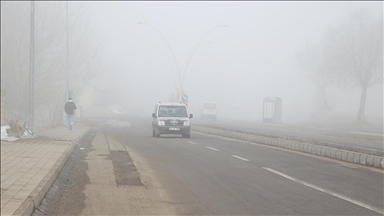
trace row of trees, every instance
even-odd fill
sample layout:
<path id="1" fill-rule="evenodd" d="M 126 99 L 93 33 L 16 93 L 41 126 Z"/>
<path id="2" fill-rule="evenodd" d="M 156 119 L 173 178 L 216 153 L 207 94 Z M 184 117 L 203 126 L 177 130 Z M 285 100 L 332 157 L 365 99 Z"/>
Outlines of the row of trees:
<path id="1" fill-rule="evenodd" d="M 329 112 L 333 109 L 336 104 L 336 90 L 342 88 L 361 88 L 360 103 L 357 114 L 357 123 L 365 122 L 365 111 L 367 91 L 371 86 L 383 83 L 383 17 L 374 18 L 364 9 L 360 9 L 351 13 L 348 20 L 327 30 L 323 41 L 319 44 L 307 46 L 306 49 L 299 53 L 299 61 L 304 69 L 311 78 L 318 91 L 318 99 L 320 107 Z"/>
<path id="2" fill-rule="evenodd" d="M 61 123 L 62 119 L 62 111 L 66 98 L 66 43 L 67 29 L 66 2 L 37 2 L 33 3 L 35 11 L 34 56 L 34 91 L 35 129 L 40 129 Z M 2 88 L 6 90 L 7 97 L 5 104 L 7 118 L 20 121 L 27 121 L 28 112 L 30 57 L 30 2 L 1 2 L 2 37 L 1 60 L 1 80 Z M 70 88 L 77 95 L 81 93 L 81 87 L 100 72 L 99 62 L 102 54 L 101 39 L 95 36 L 94 27 L 87 13 L 87 9 L 84 4 L 69 2 L 69 42 Z"/>

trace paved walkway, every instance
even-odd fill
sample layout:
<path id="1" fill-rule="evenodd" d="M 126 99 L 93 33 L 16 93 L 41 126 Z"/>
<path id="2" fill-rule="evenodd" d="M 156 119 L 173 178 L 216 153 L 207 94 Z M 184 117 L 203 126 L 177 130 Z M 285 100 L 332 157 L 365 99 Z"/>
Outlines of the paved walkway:
<path id="1" fill-rule="evenodd" d="M 20 215 L 25 214 L 30 215 L 36 206 L 38 206 L 53 183 L 65 162 L 76 145 L 87 133 L 91 129 L 88 127 L 78 126 L 74 126 L 72 132 L 63 127 L 49 130 L 39 133 L 37 138 L 31 139 L 18 140 L 13 142 L 1 141 L 1 215 Z"/>

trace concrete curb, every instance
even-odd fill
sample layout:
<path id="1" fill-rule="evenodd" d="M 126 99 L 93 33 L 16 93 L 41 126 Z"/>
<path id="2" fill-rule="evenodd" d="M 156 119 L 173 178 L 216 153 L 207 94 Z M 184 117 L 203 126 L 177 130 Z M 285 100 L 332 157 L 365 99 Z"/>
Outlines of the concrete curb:
<path id="1" fill-rule="evenodd" d="M 90 133 L 91 129 L 90 127 L 87 131 L 76 140 L 72 144 L 63 154 L 57 161 L 50 171 L 30 195 L 24 203 L 20 206 L 18 210 L 15 211 L 14 215 L 32 215 L 35 209 L 39 207 L 46 194 L 49 190 L 53 184 L 61 170 L 72 153 L 76 147 L 77 143 L 81 141 L 84 137 Z"/>
<path id="2" fill-rule="evenodd" d="M 225 137 L 252 142 L 255 142 L 261 144 L 273 146 L 306 153 L 329 158 L 331 159 L 338 160 L 361 165 L 383 169 L 384 169 L 384 157 L 373 155 L 368 153 L 364 153 L 345 150 L 334 148 L 328 146 L 318 145 L 315 143 L 312 144 L 284 139 L 267 136 L 263 136 L 236 131 L 232 131 L 208 127 L 197 125 L 193 125 L 192 130 L 204 133 L 222 136 Z"/>

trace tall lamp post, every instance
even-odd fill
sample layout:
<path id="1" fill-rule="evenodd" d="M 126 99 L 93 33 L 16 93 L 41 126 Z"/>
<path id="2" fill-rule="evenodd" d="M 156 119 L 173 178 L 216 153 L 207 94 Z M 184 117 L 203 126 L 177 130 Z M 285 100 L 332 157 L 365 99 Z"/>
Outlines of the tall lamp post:
<path id="1" fill-rule="evenodd" d="M 66 56 L 67 54 L 66 59 L 66 100 L 68 99 L 70 95 L 69 94 L 69 24 L 68 7 L 68 1 L 66 1 Z"/>
<path id="2" fill-rule="evenodd" d="M 66 85 L 64 96 L 65 97 L 64 104 L 66 100 L 67 101 L 70 95 L 69 90 L 69 52 L 69 14 L 68 16 L 69 3 L 70 2 L 66 1 L 66 74 L 65 87 Z M 64 110 L 63 113 L 63 125 L 66 125 L 66 114 Z"/>
<path id="3" fill-rule="evenodd" d="M 177 90 L 177 84 L 175 79 L 173 70 L 171 64 L 169 60 L 165 54 L 158 45 L 157 45 L 151 41 L 143 41 L 143 43 L 152 43 L 159 51 L 164 57 L 167 61 L 169 65 L 170 69 L 170 70 L 172 74 L 173 79 L 176 85 L 175 88 L 176 86 L 176 92 Z"/>
<path id="4" fill-rule="evenodd" d="M 166 44 L 168 47 L 173 57 L 174 62 L 175 62 L 178 74 L 179 80 L 180 90 L 181 88 L 181 81 L 180 70 L 176 59 L 173 51 L 169 44 L 163 36 L 154 26 L 149 23 L 145 21 L 144 22 L 138 21 L 137 24 L 143 25 L 147 25 L 149 26 L 157 32 Z M 181 95 L 179 95 L 179 100 L 181 100 Z"/>
<path id="5" fill-rule="evenodd" d="M 30 65 L 29 84 L 29 109 L 28 122 L 28 126 L 31 131 L 33 131 L 34 121 L 34 1 L 31 1 L 30 10 Z"/>
<path id="6" fill-rule="evenodd" d="M 223 24 L 219 24 L 217 25 L 206 33 L 200 40 L 195 47 L 192 52 L 188 60 L 187 61 L 186 65 L 184 70 L 183 77 L 181 84 L 181 86 L 183 86 L 185 77 L 189 63 L 192 57 L 196 50 L 204 39 L 214 30 L 217 28 L 222 27 L 229 27 L 229 25 L 228 24 L 222 25 Z"/>
<path id="7" fill-rule="evenodd" d="M 178 65 L 177 61 L 171 48 L 166 40 L 157 29 L 147 22 L 146 21 L 142 22 L 138 21 L 137 24 L 146 25 L 150 26 L 153 29 L 159 34 L 166 44 L 171 52 L 176 65 L 179 78 L 179 101 L 183 100 L 182 99 L 182 96 L 184 93 L 183 85 L 188 66 L 191 59 L 196 50 L 204 39 L 214 30 L 217 28 L 222 27 L 227 27 L 230 26 L 226 24 L 226 25 L 219 24 L 210 30 L 203 36 L 195 47 L 190 56 L 186 64 L 185 70 L 183 74 L 183 79 L 181 79 L 181 72 Z"/>

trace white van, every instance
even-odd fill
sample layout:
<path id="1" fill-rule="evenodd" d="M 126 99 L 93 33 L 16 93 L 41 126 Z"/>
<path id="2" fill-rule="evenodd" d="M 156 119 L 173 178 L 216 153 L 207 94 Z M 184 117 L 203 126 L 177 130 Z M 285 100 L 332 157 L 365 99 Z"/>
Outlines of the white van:
<path id="1" fill-rule="evenodd" d="M 217 118 L 217 105 L 216 101 L 212 100 L 205 100 L 202 105 L 200 109 L 200 117 L 201 119 L 206 118 L 214 119 L 215 121 Z"/>
<path id="2" fill-rule="evenodd" d="M 154 112 L 152 115 L 153 119 L 152 124 L 152 136 L 158 138 L 162 134 L 180 134 L 186 138 L 190 138 L 191 126 L 190 119 L 193 118 L 193 115 L 188 113 L 188 110 L 185 104 L 181 103 L 158 103 L 155 107 Z"/>

